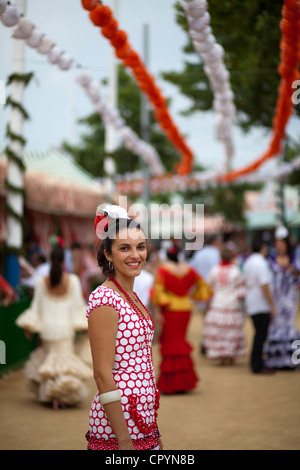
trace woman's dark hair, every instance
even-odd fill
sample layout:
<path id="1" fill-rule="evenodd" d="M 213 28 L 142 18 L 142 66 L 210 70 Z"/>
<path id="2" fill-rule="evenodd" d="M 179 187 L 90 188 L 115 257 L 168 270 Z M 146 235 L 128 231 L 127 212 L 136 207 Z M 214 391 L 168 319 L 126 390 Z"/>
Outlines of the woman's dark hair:
<path id="1" fill-rule="evenodd" d="M 289 235 L 288 237 L 280 240 L 285 243 L 286 247 L 286 254 L 289 258 L 290 262 L 292 261 L 293 255 L 293 247 L 290 241 Z"/>
<path id="2" fill-rule="evenodd" d="M 253 240 L 252 245 L 252 251 L 255 253 L 259 253 L 261 251 L 262 247 L 267 245 L 265 241 L 262 238 L 258 237 L 257 237 Z"/>
<path id="3" fill-rule="evenodd" d="M 112 246 L 115 240 L 116 236 L 122 229 L 127 228 L 135 228 L 144 231 L 139 223 L 132 219 L 122 219 L 124 218 L 111 221 L 106 229 L 102 240 L 100 240 L 97 249 L 97 260 L 98 264 L 102 271 L 105 276 L 108 276 L 114 273 L 114 268 L 112 264 L 107 259 L 104 252 L 105 250 L 110 256 Z"/>
<path id="4" fill-rule="evenodd" d="M 53 287 L 57 286 L 60 282 L 62 277 L 63 271 L 64 254 L 64 250 L 60 247 L 58 246 L 54 248 L 53 249 L 50 256 L 51 265 L 50 272 L 49 278 L 50 276 L 50 283 L 51 287 Z"/>
<path id="5" fill-rule="evenodd" d="M 226 247 L 223 247 L 221 250 L 221 259 L 228 262 L 232 261 L 233 257 L 233 252 L 230 248 Z"/>
<path id="6" fill-rule="evenodd" d="M 172 245 L 167 251 L 166 253 L 167 259 L 174 262 L 178 262 L 178 257 L 180 252 L 179 248 L 175 245 Z"/>

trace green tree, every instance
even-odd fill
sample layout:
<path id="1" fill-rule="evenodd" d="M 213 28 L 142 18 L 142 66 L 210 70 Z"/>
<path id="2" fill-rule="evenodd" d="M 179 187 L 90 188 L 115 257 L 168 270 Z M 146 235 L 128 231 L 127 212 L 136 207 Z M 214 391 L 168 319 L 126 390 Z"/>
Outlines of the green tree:
<path id="1" fill-rule="evenodd" d="M 215 0 L 209 0 L 209 8 L 212 30 L 217 42 L 224 47 L 224 63 L 230 73 L 230 81 L 232 90 L 234 94 L 234 101 L 237 111 L 237 124 L 247 131 L 252 126 L 271 127 L 277 98 L 277 91 L 280 78 L 278 68 L 280 58 L 279 51 L 279 44 L 281 35 L 279 25 L 281 17 L 282 0 L 275 0 L 271 2 L 267 0 L 226 0 L 222 2 Z M 191 105 L 182 113 L 188 115 L 199 110 L 208 110 L 212 108 L 213 96 L 208 79 L 205 73 L 203 61 L 194 48 L 188 32 L 187 16 L 180 3 L 176 1 L 175 5 L 177 22 L 181 28 L 187 32 L 187 43 L 184 49 L 186 56 L 183 71 L 169 71 L 162 74 L 163 78 L 179 88 L 181 93 L 189 98 Z"/>
<path id="2" fill-rule="evenodd" d="M 280 29 L 281 11 L 283 4 L 282 0 L 275 0 L 271 2 L 267 0 L 226 0 L 222 2 L 215 0 L 210 0 L 208 5 L 212 30 L 217 42 L 224 47 L 224 62 L 230 74 L 230 82 L 234 97 L 234 102 L 237 111 L 236 124 L 246 132 L 254 126 L 259 127 L 271 128 L 278 96 L 277 92 L 280 80 L 278 69 L 280 58 L 280 43 L 281 33 Z M 181 71 L 166 71 L 162 73 L 162 78 L 177 87 L 180 93 L 189 98 L 189 106 L 181 112 L 188 117 L 197 111 L 206 111 L 212 109 L 213 103 L 213 95 L 210 84 L 205 72 L 203 60 L 195 49 L 190 37 L 186 13 L 183 9 L 181 3 L 177 1 L 174 5 L 177 23 L 187 34 L 187 40 L 183 49 L 185 54 L 185 60 Z M 233 184 L 211 188 L 206 191 L 198 191 L 192 194 L 188 193 L 184 196 L 192 201 L 197 199 L 205 203 L 205 212 L 210 213 L 222 213 L 228 221 L 234 222 L 243 221 L 244 194 L 247 189 L 259 189 L 260 185 L 253 186 L 237 182 Z M 286 153 L 286 161 L 290 161 L 300 151 L 297 143 L 289 141 Z M 299 171 L 290 176 L 289 182 L 294 185 L 299 179 Z M 297 105 L 296 112 L 300 113 Z"/>

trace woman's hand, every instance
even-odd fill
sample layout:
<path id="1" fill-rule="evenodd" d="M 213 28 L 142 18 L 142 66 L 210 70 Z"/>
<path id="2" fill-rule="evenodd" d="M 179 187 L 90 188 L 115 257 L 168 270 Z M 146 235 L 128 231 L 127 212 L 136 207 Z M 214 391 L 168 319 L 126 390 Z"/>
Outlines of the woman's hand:
<path id="1" fill-rule="evenodd" d="M 118 449 L 121 450 L 135 450 L 133 443 L 131 438 L 121 441 L 118 442 Z"/>

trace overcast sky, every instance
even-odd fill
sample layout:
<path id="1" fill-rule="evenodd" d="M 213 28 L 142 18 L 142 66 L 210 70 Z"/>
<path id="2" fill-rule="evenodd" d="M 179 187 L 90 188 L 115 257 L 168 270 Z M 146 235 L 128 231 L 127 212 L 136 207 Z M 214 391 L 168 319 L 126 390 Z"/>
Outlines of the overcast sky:
<path id="1" fill-rule="evenodd" d="M 91 102 L 74 80 L 77 64 L 89 68 L 95 79 L 107 78 L 109 69 L 109 57 L 110 45 L 88 18 L 88 12 L 82 8 L 80 0 L 27 0 L 26 16 L 54 40 L 57 45 L 73 57 L 75 65 L 68 71 L 63 71 L 48 62 L 47 58 L 28 46 L 25 47 L 26 72 L 34 71 L 35 77 L 26 91 L 24 104 L 32 119 L 26 122 L 24 130 L 27 141 L 26 151 L 45 151 L 53 146 L 58 146 L 64 140 L 79 142 L 82 128 L 75 123 L 77 119 L 86 116 L 92 112 Z M 171 113 L 181 132 L 187 135 L 187 141 L 194 151 L 197 161 L 210 168 L 221 163 L 224 158 L 224 146 L 215 139 L 214 119 L 213 113 L 198 113 L 192 118 L 183 118 L 179 113 L 185 106 L 186 102 L 178 93 L 177 89 L 160 80 L 160 72 L 174 69 L 181 70 L 183 66 L 183 55 L 182 48 L 185 43 L 185 35 L 175 21 L 174 0 L 118 0 L 118 15 L 120 27 L 128 33 L 131 44 L 139 53 L 143 54 L 143 24 L 149 24 L 149 70 L 154 76 L 165 95 L 172 98 Z M 264 130 L 257 129 L 245 136 L 239 128 L 234 128 L 233 133 L 235 152 L 233 163 L 234 168 L 239 168 L 259 157 L 268 146 L 269 136 Z M 12 50 L 11 29 L 0 23 L 0 80 L 5 81 L 11 72 Z M 9 118 L 9 112 L 0 104 L 0 149 L 6 145 L 5 128 Z M 114 6 L 114 0 L 108 0 L 107 5 Z"/>

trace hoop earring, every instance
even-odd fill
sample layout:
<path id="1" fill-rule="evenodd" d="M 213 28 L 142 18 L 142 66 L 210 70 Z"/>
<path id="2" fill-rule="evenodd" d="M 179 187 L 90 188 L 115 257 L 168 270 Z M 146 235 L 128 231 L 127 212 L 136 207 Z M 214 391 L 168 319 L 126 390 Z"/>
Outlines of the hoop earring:
<path id="1" fill-rule="evenodd" d="M 110 260 L 108 264 L 109 264 L 109 270 L 112 271 L 113 271 L 113 264 Z"/>

